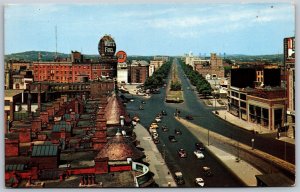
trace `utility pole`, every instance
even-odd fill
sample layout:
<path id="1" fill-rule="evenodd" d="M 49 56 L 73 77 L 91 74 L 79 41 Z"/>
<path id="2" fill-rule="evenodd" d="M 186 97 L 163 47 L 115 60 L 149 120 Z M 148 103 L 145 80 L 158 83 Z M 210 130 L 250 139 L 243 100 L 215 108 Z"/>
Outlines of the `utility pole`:
<path id="1" fill-rule="evenodd" d="M 209 129 L 207 129 L 208 131 L 208 147 L 210 145 L 209 136 Z"/>

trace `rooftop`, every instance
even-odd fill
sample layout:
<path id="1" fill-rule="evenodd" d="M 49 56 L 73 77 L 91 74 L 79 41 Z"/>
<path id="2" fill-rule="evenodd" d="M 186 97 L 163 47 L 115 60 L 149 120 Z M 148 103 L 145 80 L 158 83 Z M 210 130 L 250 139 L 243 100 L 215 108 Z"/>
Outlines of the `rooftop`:
<path id="1" fill-rule="evenodd" d="M 34 145 L 32 151 L 32 155 L 30 156 L 35 157 L 42 157 L 57 156 L 58 154 L 58 146 L 52 145 Z"/>
<path id="2" fill-rule="evenodd" d="M 5 97 L 12 97 L 19 94 L 23 92 L 25 90 L 16 90 L 8 89 L 10 90 L 5 90 Z"/>

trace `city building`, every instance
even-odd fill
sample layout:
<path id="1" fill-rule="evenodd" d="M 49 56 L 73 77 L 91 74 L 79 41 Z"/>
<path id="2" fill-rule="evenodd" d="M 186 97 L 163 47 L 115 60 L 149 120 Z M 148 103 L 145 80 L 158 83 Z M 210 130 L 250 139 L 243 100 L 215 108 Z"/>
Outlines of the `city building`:
<path id="1" fill-rule="evenodd" d="M 123 83 L 127 84 L 128 82 L 128 67 L 127 63 L 123 62 L 125 63 L 118 63 L 117 68 L 117 82 L 119 83 Z"/>
<path id="2" fill-rule="evenodd" d="M 284 89 L 281 85 L 281 69 L 277 66 L 255 66 L 251 68 L 241 68 L 231 69 L 230 83 L 228 89 L 228 111 L 239 118 L 248 122 L 260 125 L 262 129 L 267 129 L 271 131 L 276 131 L 280 132 L 285 123 L 285 116 L 284 114 L 286 109 L 285 104 L 286 98 Z"/>
<path id="3" fill-rule="evenodd" d="M 212 78 L 224 78 L 224 73 L 223 60 L 222 58 L 217 56 L 216 53 L 211 53 L 210 60 L 202 59 L 191 58 L 190 60 L 190 64 L 193 68 L 193 69 L 199 73 L 204 77 L 208 74 L 210 74 Z"/>
<path id="4" fill-rule="evenodd" d="M 284 39 L 284 74 L 286 79 L 285 81 L 286 86 L 287 106 L 287 120 L 286 125 L 288 129 L 288 136 L 294 138 L 295 138 L 295 37 L 289 37 Z"/>
<path id="5" fill-rule="evenodd" d="M 33 62 L 34 77 L 34 81 L 47 81 L 59 83 L 68 83 L 81 82 L 90 80 L 94 80 L 104 78 L 109 78 L 111 79 L 117 77 L 117 58 L 115 55 L 116 45 L 112 37 L 106 35 L 100 39 L 98 46 L 100 56 L 98 61 L 93 61 L 89 59 L 85 59 L 81 53 L 77 51 L 71 51 L 71 60 L 63 60 L 57 59 L 52 62 L 45 62 L 39 61 Z"/>
<path id="6" fill-rule="evenodd" d="M 146 79 L 149 75 L 149 63 L 147 61 L 141 60 L 142 61 L 133 60 L 131 64 L 130 65 L 130 71 L 131 83 L 136 83 L 143 84 L 146 80 Z"/>

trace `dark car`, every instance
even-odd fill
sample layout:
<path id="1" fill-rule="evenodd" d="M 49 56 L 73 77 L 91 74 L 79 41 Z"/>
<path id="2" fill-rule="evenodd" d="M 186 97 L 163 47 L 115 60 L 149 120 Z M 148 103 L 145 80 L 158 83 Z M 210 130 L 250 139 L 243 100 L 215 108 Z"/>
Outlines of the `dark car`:
<path id="1" fill-rule="evenodd" d="M 193 120 L 193 119 L 192 115 L 187 115 L 185 118 L 188 120 Z"/>
<path id="2" fill-rule="evenodd" d="M 175 175 L 174 178 L 177 185 L 181 185 L 185 184 L 185 183 L 182 172 L 177 171 L 176 173 L 175 171 Z"/>
<path id="3" fill-rule="evenodd" d="M 175 136 L 170 135 L 168 138 L 170 142 L 177 142 L 176 138 L 175 137 Z"/>
<path id="4" fill-rule="evenodd" d="M 145 101 L 141 101 L 142 104 L 146 104 L 146 102 Z"/>
<path id="5" fill-rule="evenodd" d="M 153 139 L 153 142 L 156 144 L 160 143 L 159 139 L 157 138 L 158 139 Z"/>
<path id="6" fill-rule="evenodd" d="M 187 152 L 183 149 L 182 148 L 178 150 L 178 156 L 181 158 L 186 158 L 187 156 Z"/>
<path id="7" fill-rule="evenodd" d="M 163 116 L 166 116 L 167 114 L 165 110 L 162 110 L 161 113 Z"/>
<path id="8" fill-rule="evenodd" d="M 197 142 L 196 144 L 195 142 L 195 147 L 196 149 L 201 151 L 205 150 L 204 145 L 202 142 Z"/>
<path id="9" fill-rule="evenodd" d="M 168 130 L 167 126 L 163 125 L 162 127 L 162 131 L 165 132 L 169 131 Z"/>
<path id="10" fill-rule="evenodd" d="M 174 131 L 176 135 L 182 135 L 182 134 L 181 130 L 177 129 L 174 130 Z"/>

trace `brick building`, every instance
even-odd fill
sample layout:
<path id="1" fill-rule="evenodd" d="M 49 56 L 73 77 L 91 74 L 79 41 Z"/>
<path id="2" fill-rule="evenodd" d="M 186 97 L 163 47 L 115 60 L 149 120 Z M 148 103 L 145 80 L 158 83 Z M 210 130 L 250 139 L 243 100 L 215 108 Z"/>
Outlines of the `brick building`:
<path id="1" fill-rule="evenodd" d="M 242 68 L 232 69 L 231 72 L 230 84 L 228 90 L 228 111 L 232 114 L 243 120 L 256 124 L 258 124 L 263 128 L 267 129 L 271 131 L 280 131 L 279 128 L 283 127 L 285 120 L 285 116 L 284 114 L 286 109 L 285 105 L 286 99 L 284 88 L 281 87 L 281 70 L 276 66 L 256 66 L 252 68 Z"/>
<path id="2" fill-rule="evenodd" d="M 193 61 L 192 65 L 196 71 L 202 75 L 204 77 L 209 74 L 213 78 L 224 78 L 224 74 L 223 59 L 217 56 L 216 53 L 211 53 L 211 55 L 210 60 L 197 60 Z"/>
<path id="3" fill-rule="evenodd" d="M 139 61 L 133 60 L 130 67 L 130 71 L 131 83 L 144 83 L 149 75 L 149 63 L 146 61 Z"/>

